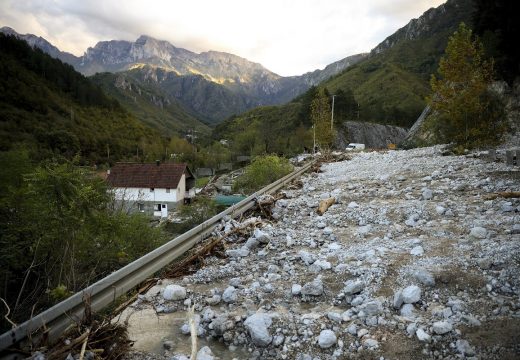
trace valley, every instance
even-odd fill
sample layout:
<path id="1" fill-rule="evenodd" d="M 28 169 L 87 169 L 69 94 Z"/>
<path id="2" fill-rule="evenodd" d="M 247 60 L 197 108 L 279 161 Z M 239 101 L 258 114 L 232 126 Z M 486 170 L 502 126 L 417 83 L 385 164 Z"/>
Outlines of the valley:
<path id="1" fill-rule="evenodd" d="M 0 357 L 45 359 L 209 360 L 228 359 L 463 359 L 468 358 L 513 359 L 519 357 L 518 248 L 519 223 L 520 57 L 512 39 L 518 38 L 511 4 L 502 0 L 433 0 L 384 5 L 376 1 L 339 2 L 326 8 L 316 2 L 241 3 L 239 8 L 202 0 L 194 3 L 126 4 L 124 9 L 111 0 L 68 4 L 47 0 L 38 3 L 0 2 L 0 299 L 3 306 L 0 328 Z M 64 335 L 63 330 L 76 315 L 79 320 Z"/>

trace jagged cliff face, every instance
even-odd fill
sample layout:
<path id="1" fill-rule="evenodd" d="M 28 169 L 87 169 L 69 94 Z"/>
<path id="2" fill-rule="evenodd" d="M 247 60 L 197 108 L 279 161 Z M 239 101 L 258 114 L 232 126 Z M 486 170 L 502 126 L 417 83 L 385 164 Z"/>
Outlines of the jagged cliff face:
<path id="1" fill-rule="evenodd" d="M 389 144 L 399 144 L 405 137 L 408 131 L 408 129 L 396 126 L 388 125 L 383 125 L 374 123 L 353 121 L 347 121 L 342 124 L 342 131 L 339 132 L 336 146 L 341 149 L 343 149 L 350 143 L 363 143 L 368 148 L 387 148 Z"/>
<path id="2" fill-rule="evenodd" d="M 316 85 L 325 79 L 340 72 L 364 58 L 368 54 L 360 54 L 348 57 L 329 65 L 323 70 L 317 70 L 299 76 L 287 77 L 280 76 L 270 71 L 259 64 L 229 53 L 213 51 L 203 52 L 199 54 L 174 46 L 168 42 L 155 39 L 148 36 L 141 36 L 135 42 L 121 41 L 110 41 L 100 42 L 94 47 L 87 50 L 76 69 L 88 75 L 104 71 L 115 72 L 141 68 L 145 65 L 157 68 L 161 71 L 169 71 L 181 76 L 187 76 L 198 75 L 210 82 L 221 85 L 235 93 L 250 97 L 247 102 L 253 105 L 266 105 L 282 103 L 288 101 L 304 92 L 311 86 Z"/>
<path id="3" fill-rule="evenodd" d="M 175 47 L 169 42 L 142 35 L 135 42 L 115 40 L 98 42 L 94 47 L 88 48 L 84 55 L 78 58 L 71 54 L 62 52 L 44 39 L 30 34 L 21 35 L 9 28 L 1 28 L 2 32 L 17 36 L 27 41 L 31 46 L 39 48 L 50 55 L 70 64 L 85 75 L 91 75 L 104 72 L 132 72 L 134 76 L 138 75 L 140 82 L 144 81 L 163 91 L 165 96 L 174 96 L 193 114 L 208 122 L 218 122 L 231 115 L 239 113 L 257 106 L 279 104 L 287 102 L 304 92 L 310 87 L 342 71 L 366 57 L 367 54 L 354 55 L 331 64 L 323 70 L 317 70 L 299 76 L 283 77 L 270 71 L 259 64 L 229 53 L 210 51 L 198 54 L 185 49 Z M 209 97 L 209 101 L 203 101 L 200 97 L 205 98 Z"/>
<path id="4" fill-rule="evenodd" d="M 454 14 L 461 11 L 466 11 L 469 15 L 473 10 L 473 4 L 472 0 L 449 0 L 436 8 L 431 8 L 424 13 L 418 19 L 413 19 L 406 25 L 387 38 L 373 49 L 370 54 L 372 55 L 381 53 L 402 41 L 416 39 L 426 37 L 443 29 L 452 27 L 455 19 L 449 14 Z"/>

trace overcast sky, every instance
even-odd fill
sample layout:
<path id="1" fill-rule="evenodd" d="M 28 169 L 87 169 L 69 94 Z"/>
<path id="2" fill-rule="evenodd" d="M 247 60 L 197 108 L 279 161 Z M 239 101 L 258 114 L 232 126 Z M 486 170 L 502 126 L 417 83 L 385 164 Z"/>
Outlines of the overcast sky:
<path id="1" fill-rule="evenodd" d="M 133 0 L 116 1 L 108 0 L 0 0 L 0 26 L 10 26 L 20 33 L 32 33 L 43 37 L 62 50 L 79 56 L 89 47 L 102 40 L 120 39 L 133 41 L 142 34 L 169 41 L 175 46 L 198 52 L 213 50 L 229 52 L 260 63 L 270 70 L 284 76 L 297 75 L 323 67 L 330 63 L 350 55 L 368 51 L 411 19 L 419 17 L 427 9 L 441 5 L 445 0 L 266 0 L 259 1 L 247 0 L 149 0 L 145 1 Z"/>

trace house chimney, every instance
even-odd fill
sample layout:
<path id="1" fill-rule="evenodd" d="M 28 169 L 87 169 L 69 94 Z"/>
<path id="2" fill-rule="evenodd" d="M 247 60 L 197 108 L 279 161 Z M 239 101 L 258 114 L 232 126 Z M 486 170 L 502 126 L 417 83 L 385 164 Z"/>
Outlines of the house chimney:
<path id="1" fill-rule="evenodd" d="M 156 160 L 156 165 L 159 166 L 160 164 L 160 160 Z"/>

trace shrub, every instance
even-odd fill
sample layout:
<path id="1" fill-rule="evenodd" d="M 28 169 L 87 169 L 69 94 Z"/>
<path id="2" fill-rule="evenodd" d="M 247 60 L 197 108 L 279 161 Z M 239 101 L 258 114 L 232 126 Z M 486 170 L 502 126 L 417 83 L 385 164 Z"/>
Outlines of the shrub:
<path id="1" fill-rule="evenodd" d="M 172 235 L 178 235 L 188 231 L 198 225 L 219 213 L 220 209 L 214 200 L 210 198 L 199 196 L 197 196 L 191 204 L 183 205 L 181 206 L 179 215 L 182 219 L 182 221 L 177 223 L 173 222 L 167 222 L 165 225 L 165 230 Z"/>
<path id="2" fill-rule="evenodd" d="M 238 178 L 233 187 L 234 191 L 246 193 L 252 193 L 286 175 L 292 171 L 293 167 L 286 158 L 279 157 L 275 155 L 267 155 L 255 158 L 250 165 L 246 167 L 244 174 Z"/>

